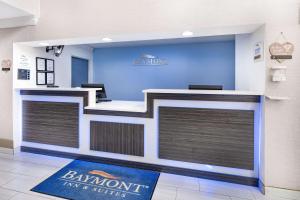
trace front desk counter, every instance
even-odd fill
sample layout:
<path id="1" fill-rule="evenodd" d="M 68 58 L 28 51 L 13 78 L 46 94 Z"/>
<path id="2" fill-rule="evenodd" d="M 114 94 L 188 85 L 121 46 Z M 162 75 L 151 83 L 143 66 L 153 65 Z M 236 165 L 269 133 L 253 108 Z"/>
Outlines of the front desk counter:
<path id="1" fill-rule="evenodd" d="M 145 102 L 127 101 L 116 101 L 95 103 L 95 89 L 57 89 L 25 88 L 16 90 L 16 95 L 19 99 L 19 108 L 15 114 L 21 116 L 14 121 L 17 128 L 16 137 L 20 139 L 20 144 L 22 151 L 71 157 L 75 158 L 80 157 L 118 164 L 168 172 L 250 185 L 257 185 L 258 179 L 261 102 L 262 94 L 244 91 L 226 91 L 184 90 L 154 89 L 144 90 Z"/>

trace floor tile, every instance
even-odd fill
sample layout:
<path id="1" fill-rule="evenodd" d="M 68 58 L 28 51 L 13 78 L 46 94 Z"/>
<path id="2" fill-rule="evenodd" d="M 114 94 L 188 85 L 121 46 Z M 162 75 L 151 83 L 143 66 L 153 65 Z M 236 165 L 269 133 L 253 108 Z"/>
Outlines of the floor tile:
<path id="1" fill-rule="evenodd" d="M 179 189 L 177 191 L 177 195 L 176 200 L 231 200 L 229 196 L 220 195 L 211 193 L 202 192 L 193 190 Z"/>
<path id="2" fill-rule="evenodd" d="M 1 187 L 8 189 L 16 191 L 25 193 L 27 192 L 42 181 L 42 179 L 40 178 L 26 176 L 18 175 L 17 178 L 15 178 L 4 185 Z"/>
<path id="3" fill-rule="evenodd" d="M 14 196 L 18 194 L 18 192 L 11 190 L 10 190 L 3 188 L 0 187 L 0 200 L 8 200 L 12 198 Z"/>
<path id="4" fill-rule="evenodd" d="M 204 179 L 200 179 L 196 178 L 177 175 L 161 173 L 157 186 L 154 192 L 152 200 L 300 200 L 300 193 L 281 189 L 277 189 L 267 188 L 267 194 L 263 195 L 257 188 L 235 184 Z M 59 199 L 59 198 L 30 191 L 30 189 L 37 185 L 64 166 L 72 162 L 72 159 L 66 159 L 41 155 L 37 155 L 28 153 L 21 153 L 14 155 L 0 153 L 0 200 L 34 200 Z"/>
<path id="5" fill-rule="evenodd" d="M 174 187 L 167 186 L 163 185 L 157 185 L 154 192 L 152 199 L 153 200 L 174 200 L 176 199 L 177 189 Z"/>
<path id="6" fill-rule="evenodd" d="M 13 159 L 14 157 L 14 155 L 12 154 L 4 153 L 0 152 L 0 158 Z"/>
<path id="7" fill-rule="evenodd" d="M 188 189 L 195 190 L 199 191 L 199 185 L 198 178 L 189 177 L 177 175 L 162 173 L 161 173 L 158 181 L 158 185 L 164 185 L 168 186 L 184 188 Z"/>
<path id="8" fill-rule="evenodd" d="M 16 160 L 21 161 L 28 162 L 36 164 L 40 164 L 48 166 L 57 167 L 61 168 L 73 161 L 73 159 L 71 159 L 56 157 L 48 156 L 44 155 L 36 154 L 22 152 L 17 154 L 16 154 L 13 159 Z"/>
<path id="9" fill-rule="evenodd" d="M 252 193 L 252 188 L 253 187 L 236 184 L 235 184 L 224 182 L 210 180 L 204 179 L 199 179 L 200 189 L 200 191 L 206 192 L 223 195 L 240 198 L 244 199 L 253 200 L 255 199 L 255 197 Z"/>
<path id="10" fill-rule="evenodd" d="M 6 172 L 0 172 L 0 186 L 1 186 L 5 184 L 15 178 L 16 178 L 16 175 L 12 174 L 14 173 Z"/>
<path id="11" fill-rule="evenodd" d="M 294 191 L 282 189 L 276 188 L 267 187 L 269 188 L 266 188 L 266 196 L 278 197 L 290 199 L 296 200 L 300 200 L 300 191 Z"/>
<path id="12" fill-rule="evenodd" d="M 25 175 L 29 176 L 40 177 L 44 177 L 44 176 L 52 174 L 58 170 L 60 169 L 56 167 L 53 167 L 44 165 L 40 165 L 27 162 L 23 162 L 9 159 L 5 159 L 1 158 L 0 161 L 0 172 L 8 172 Z"/>
<path id="13" fill-rule="evenodd" d="M 27 194 L 22 193 L 18 194 L 9 200 L 48 200 L 50 199 L 38 196 Z"/>

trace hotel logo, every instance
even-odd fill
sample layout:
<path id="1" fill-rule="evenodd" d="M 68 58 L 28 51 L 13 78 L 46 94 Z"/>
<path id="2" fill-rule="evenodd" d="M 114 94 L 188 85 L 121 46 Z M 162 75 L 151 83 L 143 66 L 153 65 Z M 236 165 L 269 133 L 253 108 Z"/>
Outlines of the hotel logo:
<path id="1" fill-rule="evenodd" d="M 105 171 L 95 170 L 88 171 L 87 173 L 80 173 L 74 170 L 70 170 L 58 179 L 63 181 L 63 186 L 66 187 L 83 191 L 88 193 L 93 192 L 107 196 L 117 197 L 127 199 L 131 199 L 134 195 L 134 197 L 143 196 L 144 194 L 149 192 L 150 186 L 137 183 L 129 182 L 126 177 L 122 178 L 106 172 Z"/>
<path id="2" fill-rule="evenodd" d="M 166 65 L 168 64 L 166 60 L 149 54 L 142 54 L 141 56 L 134 61 L 134 65 L 139 66 L 157 66 Z"/>

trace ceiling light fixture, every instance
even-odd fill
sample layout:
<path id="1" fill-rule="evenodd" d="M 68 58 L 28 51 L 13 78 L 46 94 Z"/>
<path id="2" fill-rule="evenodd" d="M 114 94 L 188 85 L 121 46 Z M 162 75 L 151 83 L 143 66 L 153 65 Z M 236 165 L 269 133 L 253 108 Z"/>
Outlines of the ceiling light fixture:
<path id="1" fill-rule="evenodd" d="M 107 42 L 111 42 L 113 40 L 110 38 L 106 37 L 101 39 L 103 40 L 101 41 Z"/>
<path id="2" fill-rule="evenodd" d="M 183 37 L 190 37 L 194 35 L 194 33 L 190 31 L 184 31 L 182 34 Z"/>
<path id="3" fill-rule="evenodd" d="M 46 42 L 40 42 L 39 45 L 42 46 L 50 46 L 50 44 Z"/>

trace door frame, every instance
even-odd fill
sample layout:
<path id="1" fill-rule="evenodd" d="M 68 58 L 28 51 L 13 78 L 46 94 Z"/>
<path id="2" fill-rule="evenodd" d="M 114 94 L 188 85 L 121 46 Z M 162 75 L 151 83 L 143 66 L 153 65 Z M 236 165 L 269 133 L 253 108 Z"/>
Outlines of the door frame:
<path id="1" fill-rule="evenodd" d="M 72 69 L 73 71 L 72 64 L 72 59 L 75 58 L 86 60 L 87 60 L 88 64 L 88 81 L 89 83 L 93 81 L 92 76 L 93 78 L 92 73 L 92 68 L 93 68 L 92 64 L 91 59 L 81 56 L 79 56 L 71 54 L 70 60 L 71 68 L 71 74 L 70 72 L 71 78 L 71 87 L 72 85 Z"/>

